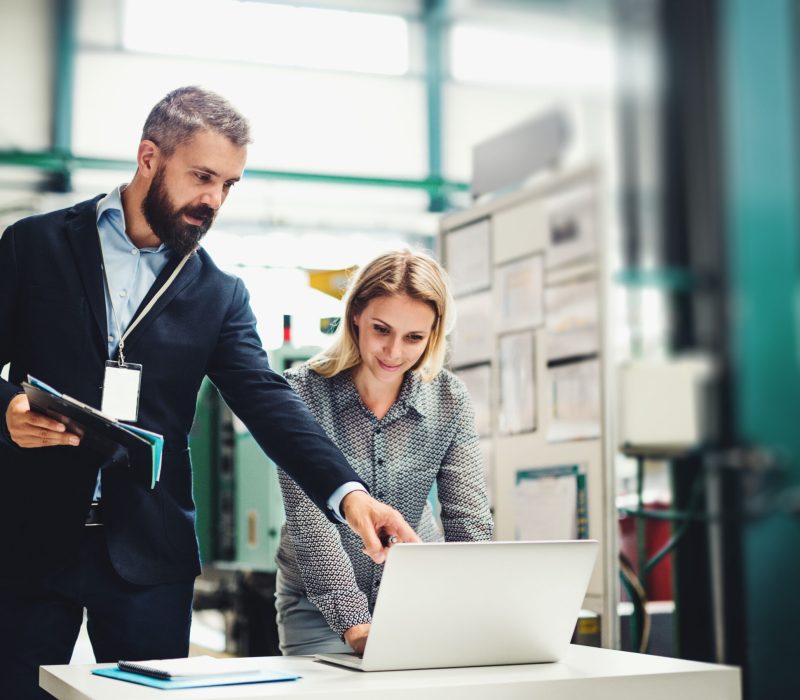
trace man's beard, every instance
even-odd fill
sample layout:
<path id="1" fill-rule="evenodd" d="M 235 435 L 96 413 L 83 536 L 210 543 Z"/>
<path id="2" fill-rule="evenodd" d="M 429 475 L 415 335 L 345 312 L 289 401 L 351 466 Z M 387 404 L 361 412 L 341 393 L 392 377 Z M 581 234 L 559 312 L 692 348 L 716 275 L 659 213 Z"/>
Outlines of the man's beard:
<path id="1" fill-rule="evenodd" d="M 215 210 L 204 204 L 175 208 L 166 189 L 164 168 L 159 166 L 149 189 L 142 202 L 141 209 L 148 224 L 158 238 L 166 245 L 182 257 L 194 251 L 202 238 L 209 229 L 215 219 Z M 183 219 L 183 215 L 202 220 L 202 225 L 191 225 Z"/>

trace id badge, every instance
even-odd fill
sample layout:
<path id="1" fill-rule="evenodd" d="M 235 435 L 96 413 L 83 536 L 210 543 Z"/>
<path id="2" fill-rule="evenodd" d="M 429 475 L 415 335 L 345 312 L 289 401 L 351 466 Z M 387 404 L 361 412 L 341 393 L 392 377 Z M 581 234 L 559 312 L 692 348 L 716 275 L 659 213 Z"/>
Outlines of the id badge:
<path id="1" fill-rule="evenodd" d="M 118 420 L 135 422 L 138 417 L 138 410 L 142 368 L 140 364 L 119 363 L 113 360 L 106 363 L 102 399 L 101 411 L 106 414 Z"/>

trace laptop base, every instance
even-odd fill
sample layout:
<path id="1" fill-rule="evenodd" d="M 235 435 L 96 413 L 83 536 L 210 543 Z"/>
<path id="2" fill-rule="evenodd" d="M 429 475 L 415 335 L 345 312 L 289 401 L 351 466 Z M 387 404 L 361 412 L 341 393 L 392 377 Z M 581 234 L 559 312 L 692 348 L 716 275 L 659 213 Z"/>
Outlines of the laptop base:
<path id="1" fill-rule="evenodd" d="M 331 653 L 329 654 L 314 654 L 314 660 L 355 669 L 363 672 L 363 658 L 354 653 Z"/>

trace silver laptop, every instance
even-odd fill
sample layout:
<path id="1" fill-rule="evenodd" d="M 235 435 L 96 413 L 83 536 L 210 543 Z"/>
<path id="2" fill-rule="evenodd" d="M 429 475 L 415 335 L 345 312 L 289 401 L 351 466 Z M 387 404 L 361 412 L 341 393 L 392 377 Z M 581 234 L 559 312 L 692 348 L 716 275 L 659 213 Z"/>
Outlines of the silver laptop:
<path id="1" fill-rule="evenodd" d="M 558 661 L 570 643 L 597 554 L 598 542 L 590 540 L 571 541 L 402 544 L 393 546 L 388 556 L 363 658 L 353 654 L 317 654 L 318 660 L 367 671 L 379 671 L 536 663 Z"/>

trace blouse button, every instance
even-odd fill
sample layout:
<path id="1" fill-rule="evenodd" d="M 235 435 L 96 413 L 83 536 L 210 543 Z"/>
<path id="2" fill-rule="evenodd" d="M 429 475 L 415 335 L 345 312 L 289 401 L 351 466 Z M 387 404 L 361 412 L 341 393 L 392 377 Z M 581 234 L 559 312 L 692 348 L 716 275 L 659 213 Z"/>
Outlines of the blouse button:
<path id="1" fill-rule="evenodd" d="M 379 426 L 377 429 L 376 427 L 375 433 L 377 434 L 381 434 L 381 429 Z"/>

